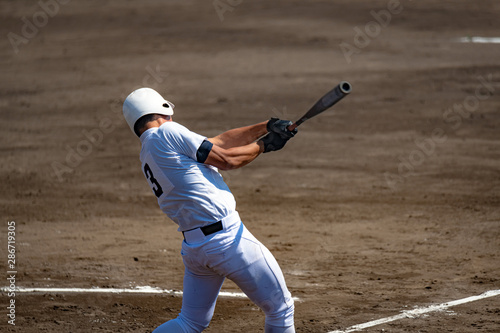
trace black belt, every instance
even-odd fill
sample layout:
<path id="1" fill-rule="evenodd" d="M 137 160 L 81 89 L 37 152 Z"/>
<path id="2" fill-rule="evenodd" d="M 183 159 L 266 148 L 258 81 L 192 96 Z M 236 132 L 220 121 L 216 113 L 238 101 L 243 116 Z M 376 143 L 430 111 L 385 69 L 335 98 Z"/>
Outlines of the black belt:
<path id="1" fill-rule="evenodd" d="M 199 228 L 203 233 L 206 236 L 210 235 L 219 231 L 223 230 L 223 226 L 222 221 L 218 221 L 218 222 L 202 227 Z M 195 230 L 193 229 L 189 230 L 186 231 L 188 231 Z M 184 236 L 184 230 L 182 233 L 183 233 Z"/>

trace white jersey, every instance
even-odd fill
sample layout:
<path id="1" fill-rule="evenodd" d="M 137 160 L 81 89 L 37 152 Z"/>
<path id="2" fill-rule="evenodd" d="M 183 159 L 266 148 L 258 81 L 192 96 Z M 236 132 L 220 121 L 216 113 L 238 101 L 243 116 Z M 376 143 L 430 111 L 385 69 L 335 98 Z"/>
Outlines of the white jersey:
<path id="1" fill-rule="evenodd" d="M 186 127 L 174 122 L 167 122 L 158 127 L 149 129 L 142 134 L 140 138 L 142 145 L 140 156 L 143 171 L 154 193 L 157 197 L 160 208 L 169 218 L 179 225 L 179 231 L 185 231 L 204 226 L 218 221 L 235 212 L 236 204 L 234 197 L 215 167 L 197 162 L 196 154 L 198 149 L 206 137 L 202 136 L 190 131 Z"/>

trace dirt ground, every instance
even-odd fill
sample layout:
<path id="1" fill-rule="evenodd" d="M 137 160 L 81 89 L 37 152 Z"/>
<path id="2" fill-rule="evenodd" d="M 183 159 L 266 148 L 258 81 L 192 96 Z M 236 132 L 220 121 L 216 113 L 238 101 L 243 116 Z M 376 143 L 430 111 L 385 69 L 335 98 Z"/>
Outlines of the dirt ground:
<path id="1" fill-rule="evenodd" d="M 498 37 L 499 1 L 460 1 L 401 0 L 397 7 L 394 1 L 152 1 L 41 1 L 58 5 L 44 9 L 37 1 L 0 1 L 1 20 L 0 143 L 0 206 L 2 214 L 0 270 L 7 276 L 7 221 L 16 221 L 16 287 L 120 287 L 149 286 L 182 291 L 181 237 L 174 224 L 162 214 L 140 170 L 138 156 L 140 145 L 122 119 L 121 104 L 128 93 L 140 86 L 152 86 L 177 105 L 174 120 L 207 137 L 234 127 L 260 122 L 272 116 L 295 120 L 323 94 L 343 79 L 352 83 L 353 93 L 332 109 L 302 125 L 298 135 L 280 152 L 263 155 L 243 169 L 223 173 L 238 202 L 238 210 L 248 228 L 274 253 L 296 301 L 297 332 L 326 332 L 397 314 L 414 307 L 446 302 L 500 288 L 500 44 L 458 43 L 459 37 Z M 149 332 L 166 320 L 176 317 L 182 298 L 170 295 L 60 294 L 54 293 L 16 294 L 16 327 L 7 323 L 8 296 L 2 292 L 0 330 L 4 332 Z M 498 296 L 422 316 L 367 328 L 362 332 L 498 332 L 500 328 L 500 300 Z M 247 299 L 220 298 L 208 332 L 263 332 L 264 314 Z M 222 289 L 239 291 L 229 280 Z"/>

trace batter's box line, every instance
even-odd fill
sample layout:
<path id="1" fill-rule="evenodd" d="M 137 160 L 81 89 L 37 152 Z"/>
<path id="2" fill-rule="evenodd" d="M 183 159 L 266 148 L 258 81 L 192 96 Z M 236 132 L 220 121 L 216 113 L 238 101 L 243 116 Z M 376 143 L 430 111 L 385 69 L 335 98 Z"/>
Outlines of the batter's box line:
<path id="1" fill-rule="evenodd" d="M 182 297 L 183 292 L 178 290 L 173 290 L 163 289 L 147 286 L 137 286 L 133 288 L 102 288 L 98 287 L 88 288 L 53 288 L 55 287 L 39 288 L 18 287 L 14 288 L 16 293 L 37 293 L 56 294 L 79 293 L 100 293 L 123 294 L 164 294 Z M 220 291 L 218 295 L 222 297 L 241 298 L 247 298 L 246 294 L 237 292 Z M 1 287 L 0 290 L 3 293 L 7 293 L 11 291 L 9 287 Z M 300 301 L 298 297 L 293 297 L 293 300 Z"/>
<path id="2" fill-rule="evenodd" d="M 485 292 L 482 294 L 444 303 L 432 305 L 425 307 L 415 308 L 417 309 L 403 311 L 401 314 L 372 321 L 352 326 L 343 330 L 339 330 L 327 332 L 328 333 L 347 333 L 361 331 L 364 329 L 387 323 L 403 319 L 411 318 L 412 319 L 417 318 L 421 315 L 433 312 L 442 311 L 451 307 L 484 299 L 500 295 L 500 289 Z"/>

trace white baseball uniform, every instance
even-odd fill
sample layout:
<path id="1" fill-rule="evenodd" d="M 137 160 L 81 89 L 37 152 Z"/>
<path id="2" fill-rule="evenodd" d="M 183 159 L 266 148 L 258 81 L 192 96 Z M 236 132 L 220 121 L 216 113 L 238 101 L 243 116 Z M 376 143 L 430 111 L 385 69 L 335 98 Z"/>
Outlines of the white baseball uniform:
<path id="1" fill-rule="evenodd" d="M 237 203 L 216 167 L 198 162 L 197 153 L 206 138 L 191 131 L 176 122 L 167 122 L 158 127 L 149 129 L 142 134 L 140 138 L 142 145 L 140 156 L 143 171 L 154 193 L 157 197 L 160 208 L 177 224 L 184 235 L 181 251 L 185 268 L 182 309 L 177 318 L 169 321 L 158 327 L 153 333 L 180 332 L 185 333 L 200 332 L 207 328 L 213 315 L 217 296 L 226 277 L 234 281 L 251 300 L 263 310 L 266 316 L 265 333 L 294 333 L 294 304 L 286 285 L 281 269 L 270 251 L 252 235 L 243 224 L 235 208 Z"/>

